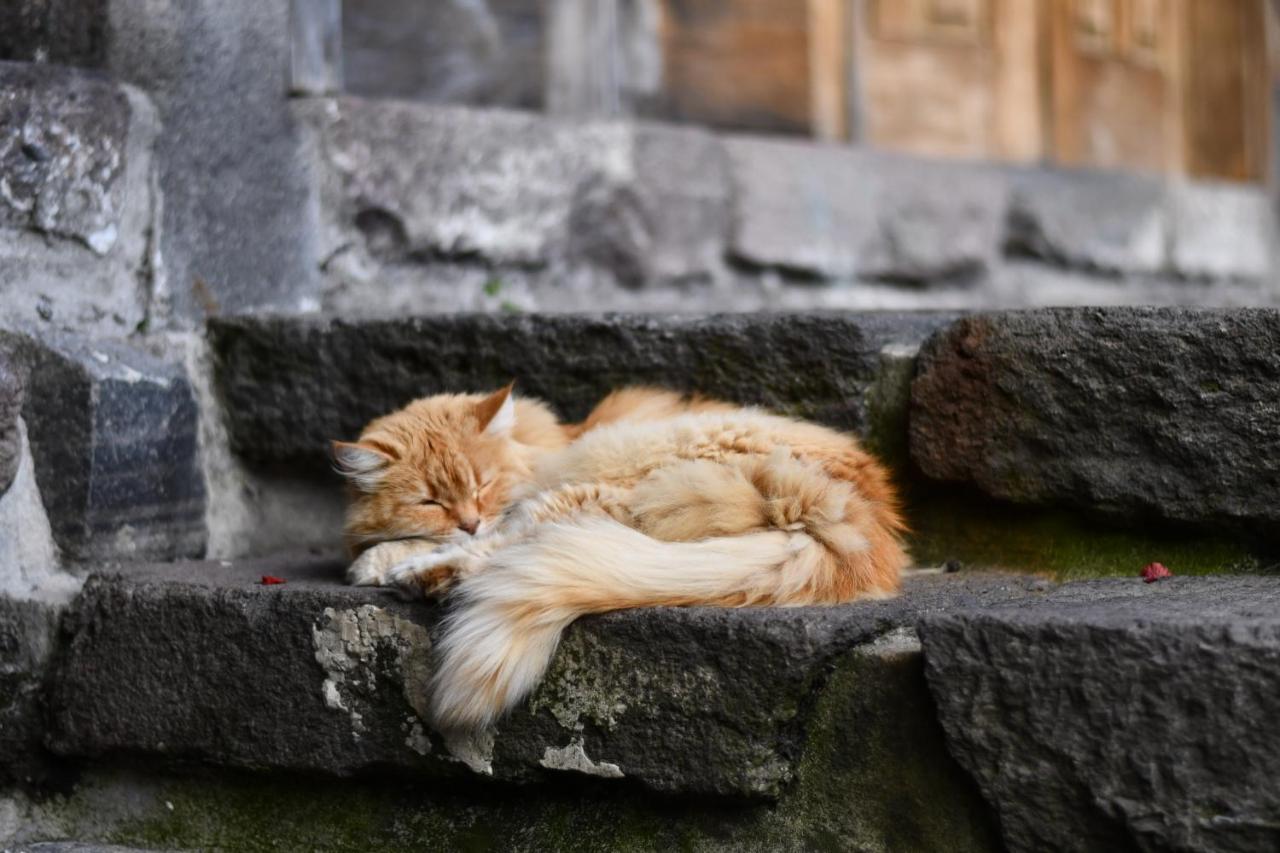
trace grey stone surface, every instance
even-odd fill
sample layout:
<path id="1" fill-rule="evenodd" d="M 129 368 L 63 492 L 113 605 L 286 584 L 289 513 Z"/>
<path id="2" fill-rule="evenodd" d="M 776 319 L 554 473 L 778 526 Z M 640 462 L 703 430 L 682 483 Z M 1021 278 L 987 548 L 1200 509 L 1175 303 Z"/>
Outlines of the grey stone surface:
<path id="1" fill-rule="evenodd" d="M 79 580 L 62 569 L 49 520 L 37 484 L 25 425 L 20 417 L 17 423 L 16 445 L 19 455 L 16 475 L 7 492 L 0 496 L 0 594 L 18 599 L 62 603 L 70 599 L 79 589 Z"/>
<path id="2" fill-rule="evenodd" d="M 6 190 L 0 205 L 0 225 L 77 239 L 94 251 L 105 253 L 115 241 L 123 198 L 123 177 L 126 165 L 125 143 L 130 119 L 129 102 L 122 91 L 108 81 L 92 75 L 22 63 L 2 63 L 0 73 L 0 158 L 6 177 Z"/>
<path id="3" fill-rule="evenodd" d="M 233 449 L 252 461 L 305 461 L 318 469 L 331 438 L 356 435 L 366 421 L 426 394 L 498 387 L 515 378 L 518 392 L 545 399 L 568 418 L 582 418 L 605 393 L 625 383 L 646 383 L 693 391 L 807 417 L 844 429 L 861 430 L 867 426 L 864 395 L 879 367 L 880 352 L 886 345 L 917 343 L 948 320 L 949 315 L 870 313 L 841 315 L 714 315 L 705 317 L 553 315 L 523 316 L 458 315 L 383 321 L 296 320 L 281 318 L 229 318 L 210 325 L 210 341 Z"/>
<path id="4" fill-rule="evenodd" d="M 1109 172 L 1051 170 L 1014 172 L 1007 244 L 1011 252 L 1069 267 L 1122 276 L 1166 276 L 1200 280 L 1255 281 L 1268 279 L 1271 270 L 1270 247 L 1277 229 L 1266 192 L 1260 187 L 1203 182 L 1171 183 L 1158 177 Z"/>
<path id="5" fill-rule="evenodd" d="M 1165 202 L 1165 182 L 1157 177 L 1083 171 L 1029 171 L 1016 174 L 1010 214 L 1008 241 L 1013 251 L 1068 266 L 1111 273 L 1155 273 L 1165 269 L 1169 252 L 1169 225 Z"/>
<path id="6" fill-rule="evenodd" d="M 44 726 L 42 694 L 47 667 L 55 646 L 60 608 L 47 603 L 12 599 L 0 593 L 0 785 L 41 782 L 47 763 L 42 744 Z"/>
<path id="7" fill-rule="evenodd" d="M 549 269 L 558 274 L 579 269 L 597 272 L 614 286 L 635 287 L 689 277 L 709 278 L 720 269 L 730 214 L 729 189 L 721 146 L 708 134 L 694 130 L 597 122 L 556 121 L 529 114 L 436 107 L 419 104 L 345 98 L 297 104 L 294 109 L 314 131 L 325 236 L 316 263 L 326 271 L 329 289 L 372 285 L 375 294 L 387 267 L 471 259 L 514 270 Z"/>
<path id="8" fill-rule="evenodd" d="M 21 458 L 20 428 L 18 423 L 23 397 L 23 388 L 19 377 L 7 358 L 0 353 L 0 496 L 4 495 L 16 476 Z"/>
<path id="9" fill-rule="evenodd" d="M 124 765 L 107 760 L 82 764 L 75 789 L 66 796 L 7 804 L 0 793 L 0 847 L 43 838 L 99 839 L 152 847 L 158 840 L 181 849 L 255 849 L 265 843 L 302 849 L 664 850 L 854 850 L 876 853 L 923 850 L 994 851 L 1001 849 L 993 817 L 960 767 L 948 755 L 925 680 L 919 644 L 907 630 L 895 630 L 840 656 L 799 713 L 806 718 L 806 738 L 795 764 L 795 777 L 777 800 L 760 797 L 706 797 L 654 792 L 636 783 L 582 774 L 591 759 L 580 747 L 554 750 L 539 782 L 515 787 L 381 767 L 352 779 L 315 773 L 243 772 L 207 766 L 194 773 L 168 767 L 153 753 Z"/>
<path id="10" fill-rule="evenodd" d="M 1014 851 L 1182 850 L 1261 851 L 1280 848 L 1280 741 L 1272 729 L 1280 708 L 1280 578 L 1176 578 L 1147 585 L 1138 580 L 1072 583 L 1030 601 L 925 616 L 920 626 L 928 678 L 953 753 L 971 773 L 998 812 L 1007 847 Z"/>
<path id="11" fill-rule="evenodd" d="M 304 310 L 314 300 L 316 272 L 310 247 L 316 227 L 307 160 L 300 151 L 304 141 L 287 107 L 289 60 L 289 0 L 211 0 L 158 4 L 145 0 L 85 0 L 80 5 L 92 19 L 87 25 L 105 31 L 105 45 L 91 64 L 145 90 L 155 103 L 163 130 L 156 143 L 157 178 L 165 194 L 159 230 L 155 321 L 187 325 L 218 313 L 266 307 L 282 310 Z"/>
<path id="12" fill-rule="evenodd" d="M 543 101 L 544 26 L 541 0 L 485 0 L 463 3 L 423 3 L 416 0 L 367 0 L 344 9 L 342 39 L 345 91 L 358 95 L 403 98 L 436 102 L 538 109 Z"/>
<path id="13" fill-rule="evenodd" d="M 498 263 L 541 264 L 565 248 L 574 198 L 589 181 L 607 184 L 625 177 L 629 142 L 621 126 L 556 123 L 534 115 L 500 111 L 483 111 L 348 98 L 299 104 L 295 107 L 317 131 L 325 190 L 321 199 L 340 236 L 332 238 L 331 252 L 360 237 L 370 255 L 385 257 L 410 254 L 477 255 Z"/>
<path id="14" fill-rule="evenodd" d="M 130 345 L 105 340 L 87 341 L 70 337 L 42 342 L 20 335 L 0 332 L 0 347 L 18 367 L 28 389 L 21 412 L 28 431 L 35 478 L 62 555 L 76 561 L 109 558 L 169 559 L 202 555 L 205 541 L 205 490 L 197 456 L 197 410 L 191 388 L 180 366 Z"/>
<path id="15" fill-rule="evenodd" d="M 1239 184 L 1194 183 L 1176 186 L 1171 191 L 1171 220 L 1172 266 L 1177 273 L 1189 277 L 1215 279 L 1264 279 L 1272 270 L 1271 251 L 1276 242 L 1277 226 L 1270 200 L 1262 188 Z"/>
<path id="16" fill-rule="evenodd" d="M 1280 520 L 1280 410 L 1276 403 L 1280 379 L 1280 312 L 1270 309 L 1207 310 L 1082 308 L 981 315 L 962 319 L 924 346 L 914 384 L 910 425 L 911 455 L 924 473 L 936 479 L 973 483 L 992 496 L 1022 503 L 1056 503 L 1140 516 L 1146 514 L 1187 521 L 1244 523 L 1265 536 L 1274 537 Z"/>
<path id="17" fill-rule="evenodd" d="M 158 202 L 152 183 L 151 150 L 158 124 L 147 97 L 98 74 L 50 65 L 0 62 L 0 173 L 5 174 L 5 190 L 0 193 L 0 320 L 31 327 L 72 326 L 118 334 L 130 332 L 146 317 L 153 270 L 151 236 Z"/>
<path id="18" fill-rule="evenodd" d="M 995 169 L 915 159 L 855 149 L 743 137 L 726 137 L 735 194 L 735 226 L 730 249 L 737 258 L 754 265 L 777 267 L 822 278 L 850 279 L 855 277 L 917 283 L 973 278 L 989 270 L 1000 253 L 1008 191 L 1005 177 Z"/>
<path id="19" fill-rule="evenodd" d="M 377 768 L 402 768 L 423 775 L 535 779 L 563 771 L 600 779 L 629 779 L 661 791 L 776 798 L 793 779 L 808 740 L 812 704 L 823 691 L 829 670 L 849 652 L 914 622 L 922 613 L 1033 594 L 1030 579 L 994 576 L 913 578 L 901 598 L 829 608 L 727 610 L 711 608 L 633 610 L 587 619 L 572 627 L 542 688 L 488 738 L 445 741 L 422 721 L 438 607 L 399 601 L 387 592 L 338 586 L 341 564 L 279 558 L 272 561 L 165 565 L 92 576 L 68 617 L 68 638 L 52 682 L 50 746 L 61 755 L 109 757 L 125 753 L 264 770 L 309 770 L 341 775 Z M 284 586 L 261 586 L 263 573 L 284 577 Z M 855 757 L 860 744 L 854 732 L 848 754 Z"/>

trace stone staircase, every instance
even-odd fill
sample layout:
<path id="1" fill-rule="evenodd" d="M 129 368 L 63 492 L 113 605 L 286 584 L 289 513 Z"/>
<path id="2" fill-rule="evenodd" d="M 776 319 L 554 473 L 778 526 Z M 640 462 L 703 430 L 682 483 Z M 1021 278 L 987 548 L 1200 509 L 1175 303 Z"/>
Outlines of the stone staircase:
<path id="1" fill-rule="evenodd" d="M 1265 389 L 1277 386 L 1280 315 L 1271 310 L 1073 309 L 979 315 L 453 316 L 374 321 L 239 317 L 211 322 L 203 360 L 6 337 L 8 370 L 26 386 L 4 435 L 27 436 L 18 467 L 32 466 L 60 560 L 11 589 L 1 605 L 8 844 L 71 838 L 159 847 L 251 846 L 278 797 L 280 843 L 320 846 L 650 849 L 675 843 L 700 849 L 1269 849 L 1280 807 L 1267 780 L 1280 763 L 1268 729 L 1280 669 L 1280 578 L 1274 574 L 1276 476 L 1266 449 L 1280 431 L 1280 417 Z M 327 471 L 323 442 L 420 393 L 496 384 L 511 376 L 571 417 L 619 381 L 660 382 L 769 406 L 857 432 L 893 461 L 912 496 L 961 480 L 981 511 L 1014 518 L 1028 510 L 1072 515 L 1080 528 L 1146 525 L 1150 560 L 1166 560 L 1178 577 L 1144 585 L 1133 557 L 1095 554 L 1112 579 L 1059 582 L 1031 563 L 989 565 L 956 549 L 960 570 L 913 572 L 901 597 L 834 608 L 637 610 L 583 620 L 571 630 L 539 692 L 489 737 L 446 741 L 422 721 L 438 608 L 340 584 L 339 485 Z M 1232 538 L 1241 557 L 1182 564 L 1163 553 L 1162 534 Z M 964 542 L 932 541 L 925 525 L 916 550 L 933 553 Z M 353 841 L 350 819 L 370 835 Z M 184 561 L 207 550 L 222 559 Z"/>
<path id="2" fill-rule="evenodd" d="M 948 163 L 648 124 L 561 121 L 533 115 L 343 98 L 285 98 L 288 7 L 283 1 L 174 4 L 18 2 L 0 23 L 0 849 L 34 850 L 185 849 L 1272 850 L 1280 846 L 1279 755 L 1267 724 L 1280 710 L 1280 407 L 1280 312 L 1273 307 L 986 310 L 1064 302 L 1275 305 L 1274 224 L 1262 189 Z M 721 396 L 851 430 L 892 465 L 904 489 L 918 565 L 898 599 L 822 609 L 647 609 L 585 619 L 571 629 L 543 686 L 489 737 L 446 742 L 421 717 L 438 608 L 340 584 L 341 490 L 323 455 L 329 439 L 353 437 L 366 420 L 425 393 L 494 387 L 510 380 L 574 418 L 615 385 L 642 381 Z M 1176 575 L 1148 586 L 1136 575 L 1157 559 Z M 657 314 L 557 314 L 584 308 L 661 309 Z"/>

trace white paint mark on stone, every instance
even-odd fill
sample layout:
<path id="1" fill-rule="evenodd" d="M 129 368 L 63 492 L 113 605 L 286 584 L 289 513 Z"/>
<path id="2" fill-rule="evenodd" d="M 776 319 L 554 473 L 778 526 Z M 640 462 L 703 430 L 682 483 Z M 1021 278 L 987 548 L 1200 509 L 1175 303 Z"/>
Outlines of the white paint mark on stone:
<path id="1" fill-rule="evenodd" d="M 623 778 L 624 774 L 617 764 L 593 761 L 586 755 L 582 739 L 577 739 L 562 748 L 546 747 L 540 765 L 548 769 L 575 772 L 605 778 Z"/>
<path id="2" fill-rule="evenodd" d="M 326 677 L 321 685 L 321 695 L 327 707 L 349 714 L 353 739 L 360 740 L 366 729 L 362 708 L 367 709 L 378 699 L 379 689 L 378 665 L 386 665 L 390 657 L 409 706 L 421 717 L 425 713 L 429 672 L 430 639 L 426 628 L 373 605 L 363 605 L 351 610 L 325 609 L 322 622 L 313 628 L 313 644 L 316 660 L 325 671 Z"/>
<path id="3" fill-rule="evenodd" d="M 109 224 L 105 227 L 90 233 L 86 236 L 86 244 L 98 255 L 106 255 L 114 245 L 119 235 L 115 224 Z"/>
<path id="4" fill-rule="evenodd" d="M 913 359 L 917 357 L 920 348 L 918 344 L 913 344 L 891 343 L 883 347 L 880 352 L 883 357 L 891 359 Z"/>

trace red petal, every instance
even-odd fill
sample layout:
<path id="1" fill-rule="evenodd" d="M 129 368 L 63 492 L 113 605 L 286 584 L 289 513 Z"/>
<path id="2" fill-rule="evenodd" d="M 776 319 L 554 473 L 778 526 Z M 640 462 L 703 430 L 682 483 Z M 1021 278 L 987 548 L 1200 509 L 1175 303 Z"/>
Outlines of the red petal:
<path id="1" fill-rule="evenodd" d="M 1157 562 L 1153 562 L 1145 567 L 1140 574 L 1145 583 L 1152 583 L 1163 578 L 1171 577 L 1172 573 L 1163 565 Z"/>
<path id="2" fill-rule="evenodd" d="M 274 585 L 285 584 L 286 580 L 279 577 L 268 575 L 263 575 L 260 582 L 263 585 Z"/>

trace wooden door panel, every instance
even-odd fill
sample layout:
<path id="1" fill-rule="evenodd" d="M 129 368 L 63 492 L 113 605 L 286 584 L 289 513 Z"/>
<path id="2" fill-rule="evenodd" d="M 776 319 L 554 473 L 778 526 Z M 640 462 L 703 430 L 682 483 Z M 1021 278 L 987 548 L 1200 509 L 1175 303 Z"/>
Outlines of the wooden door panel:
<path id="1" fill-rule="evenodd" d="M 859 94 L 862 107 L 862 141 L 881 147 L 928 155 L 1034 161 L 1042 155 L 1038 78 L 1038 3 L 1021 0 L 871 0 L 863 3 L 857 45 Z"/>
<path id="2" fill-rule="evenodd" d="M 1249 180 L 1259 179 L 1265 172 L 1267 127 L 1267 95 L 1264 90 L 1266 73 L 1265 43 L 1254 35 L 1265 31 L 1264 9 L 1256 0 L 1187 0 L 1188 12 L 1189 62 L 1186 93 L 1188 168 L 1194 176 Z"/>
<path id="3" fill-rule="evenodd" d="M 1177 171 L 1181 164 L 1180 104 L 1176 52 L 1177 11 L 1172 0 L 1053 0 L 1051 105 L 1054 159 L 1064 164 L 1155 171 Z"/>
<path id="4" fill-rule="evenodd" d="M 665 116 L 729 128 L 808 133 L 812 125 L 808 0 L 662 0 L 660 38 L 664 83 L 656 112 Z"/>

